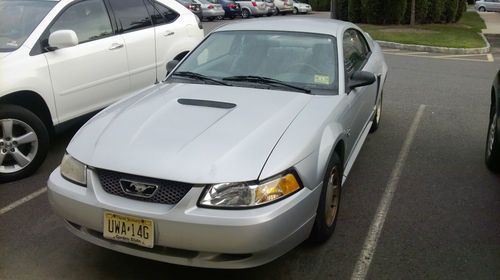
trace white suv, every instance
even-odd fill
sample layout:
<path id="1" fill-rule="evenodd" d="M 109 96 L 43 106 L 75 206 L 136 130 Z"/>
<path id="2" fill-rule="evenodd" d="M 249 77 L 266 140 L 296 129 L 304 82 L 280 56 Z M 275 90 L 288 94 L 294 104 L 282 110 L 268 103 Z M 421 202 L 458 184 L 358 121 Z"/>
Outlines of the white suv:
<path id="1" fill-rule="evenodd" d="M 194 14 L 174 0 L 58 0 L 0 1 L 0 80 L 0 183 L 25 177 L 35 171 L 43 161 L 48 150 L 49 138 L 57 129 L 77 118 L 91 114 L 129 94 L 163 79 L 166 74 L 166 62 L 175 59 L 179 60 L 202 40 L 204 33 L 199 20 Z"/>

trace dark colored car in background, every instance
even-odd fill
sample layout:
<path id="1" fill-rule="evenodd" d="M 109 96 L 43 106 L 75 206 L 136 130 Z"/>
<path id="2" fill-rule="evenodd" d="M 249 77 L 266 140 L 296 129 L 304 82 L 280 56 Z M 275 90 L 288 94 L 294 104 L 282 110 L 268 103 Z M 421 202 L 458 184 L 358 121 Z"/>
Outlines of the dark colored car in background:
<path id="1" fill-rule="evenodd" d="M 208 0 L 211 2 L 215 4 L 221 4 L 225 12 L 225 17 L 232 19 L 233 19 L 238 16 L 241 16 L 241 9 L 240 5 L 233 0 Z"/>
<path id="2" fill-rule="evenodd" d="M 500 172 L 500 123 L 499 119 L 500 113 L 500 70 L 497 74 L 493 83 L 491 95 L 491 102 L 489 118 L 489 122 L 486 145 L 485 158 L 486 164 L 490 170 L 497 173 Z"/>
<path id="3" fill-rule="evenodd" d="M 203 15 L 201 5 L 193 0 L 175 0 L 178 2 L 183 5 L 190 10 L 196 15 L 201 19 L 199 20 L 203 19 Z"/>

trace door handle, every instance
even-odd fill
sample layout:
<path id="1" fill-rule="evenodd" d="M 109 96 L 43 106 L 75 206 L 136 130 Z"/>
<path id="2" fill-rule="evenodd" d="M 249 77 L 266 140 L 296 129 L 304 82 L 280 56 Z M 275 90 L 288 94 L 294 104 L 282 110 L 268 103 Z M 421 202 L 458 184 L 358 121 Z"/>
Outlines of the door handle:
<path id="1" fill-rule="evenodd" d="M 114 50 L 122 48 L 124 45 L 119 43 L 113 43 L 109 48 L 109 50 Z"/>
<path id="2" fill-rule="evenodd" d="M 166 37 L 170 36 L 175 34 L 175 32 L 171 31 L 167 31 L 163 33 L 163 36 Z"/>

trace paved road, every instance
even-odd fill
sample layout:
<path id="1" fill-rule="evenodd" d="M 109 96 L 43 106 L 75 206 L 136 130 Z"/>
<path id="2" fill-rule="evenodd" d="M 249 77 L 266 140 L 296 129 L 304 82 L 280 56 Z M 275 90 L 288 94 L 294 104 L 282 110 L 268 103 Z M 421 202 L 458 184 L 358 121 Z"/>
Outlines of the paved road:
<path id="1" fill-rule="evenodd" d="M 387 187 L 410 128 L 420 107 L 423 112 L 407 156 L 402 163 L 397 187 L 368 272 L 368 279 L 500 279 L 500 176 L 489 173 L 483 163 L 483 156 L 489 105 L 490 83 L 500 64 L 495 61 L 473 61 L 393 54 L 389 51 L 386 56 L 391 71 L 385 89 L 382 125 L 376 133 L 369 136 L 344 187 L 342 206 L 336 231 L 332 239 L 322 246 L 305 243 L 272 263 L 257 268 L 240 271 L 210 270 L 171 265 L 128 256 L 91 245 L 71 235 L 49 208 L 46 195 L 42 195 L 0 216 L 0 279 L 126 279 L 162 277 L 167 279 L 190 278 L 290 279 L 350 279 L 379 203 Z M 75 129 L 58 137 L 44 166 L 33 177 L 0 186 L 0 209 L 21 198 L 43 187 L 50 171 L 57 166 Z M 205 23 L 207 27 L 213 28 L 216 23 Z"/>

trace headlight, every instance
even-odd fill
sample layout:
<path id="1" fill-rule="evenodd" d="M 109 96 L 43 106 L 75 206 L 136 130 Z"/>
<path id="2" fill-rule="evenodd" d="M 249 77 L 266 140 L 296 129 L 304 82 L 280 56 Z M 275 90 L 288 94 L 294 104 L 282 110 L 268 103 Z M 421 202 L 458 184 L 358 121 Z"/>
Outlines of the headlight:
<path id="1" fill-rule="evenodd" d="M 293 173 L 285 173 L 287 174 L 259 183 L 228 183 L 212 185 L 208 187 L 202 195 L 199 202 L 200 206 L 220 208 L 243 208 L 259 206 L 281 199 L 294 193 L 301 188 L 299 181 Z"/>
<path id="2" fill-rule="evenodd" d="M 86 187 L 87 181 L 87 166 L 82 163 L 78 161 L 66 153 L 63 158 L 60 167 L 60 171 L 62 176 L 66 179 L 70 181 L 81 185 Z"/>

